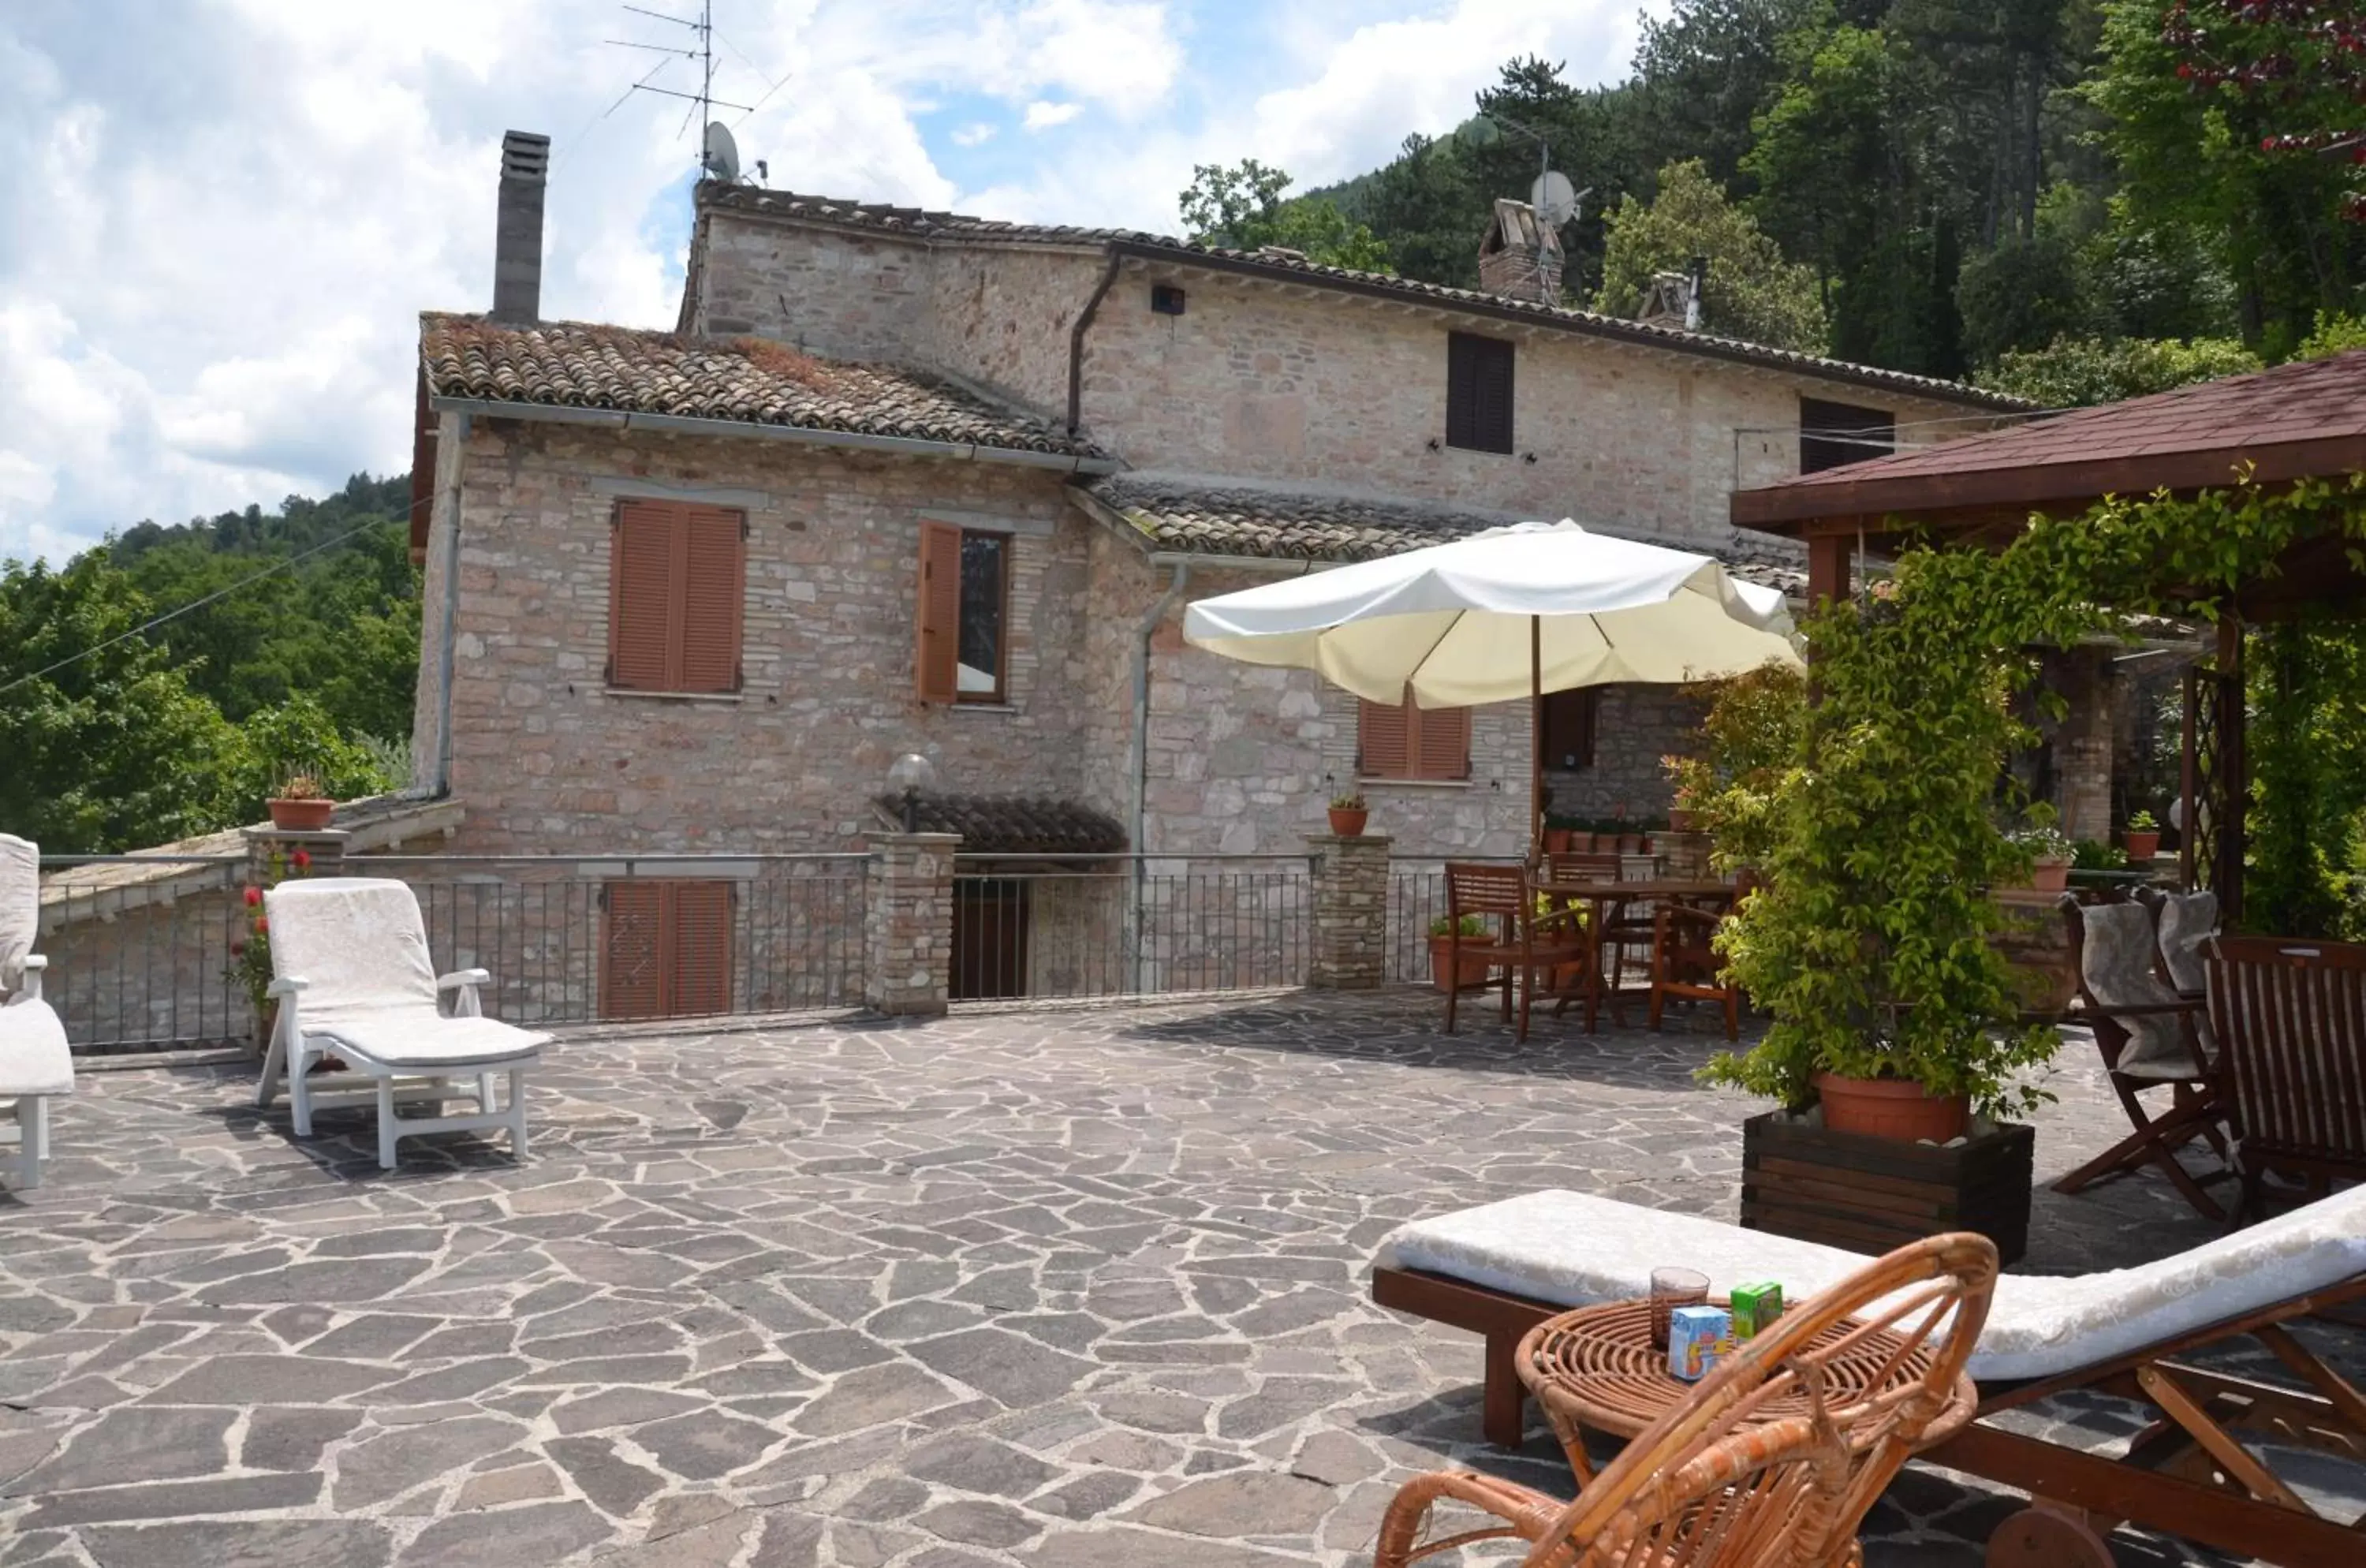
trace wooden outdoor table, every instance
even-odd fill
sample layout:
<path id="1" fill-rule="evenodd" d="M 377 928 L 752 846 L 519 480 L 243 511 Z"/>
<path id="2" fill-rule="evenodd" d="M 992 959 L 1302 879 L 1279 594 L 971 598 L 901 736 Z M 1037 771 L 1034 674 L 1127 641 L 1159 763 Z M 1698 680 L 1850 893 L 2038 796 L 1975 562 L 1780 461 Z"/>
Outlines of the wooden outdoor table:
<path id="1" fill-rule="evenodd" d="M 1632 1438 L 1688 1397 L 1697 1385 L 1676 1378 L 1666 1370 L 1666 1353 L 1651 1346 L 1651 1303 L 1639 1299 L 1608 1303 L 1561 1313 L 1530 1328 L 1515 1352 L 1517 1374 L 1544 1408 L 1581 1486 L 1592 1481 L 1593 1468 L 1583 1441 L 1586 1428 Z M 1885 1331 L 1872 1335 L 1826 1364 L 1826 1408 L 1836 1411 L 1888 1389 L 1901 1388 L 1922 1377 L 1932 1359 L 1928 1345 L 1902 1355 L 1899 1338 Z M 1917 1444 L 1917 1452 L 1950 1438 L 1970 1423 L 1977 1406 L 1978 1393 L 1968 1375 L 1959 1374 L 1952 1399 Z M 1803 1390 L 1769 1400 L 1753 1412 L 1752 1425 L 1810 1413 Z M 1835 1345 L 1853 1326 L 1843 1322 L 1826 1330 L 1811 1345 Z"/>
<path id="2" fill-rule="evenodd" d="M 1649 987 L 1619 987 L 1616 972 L 1606 977 L 1601 974 L 1601 934 L 1608 929 L 1610 912 L 1615 907 L 1628 903 L 1661 900 L 1707 906 L 1730 905 L 1739 891 L 1731 882 L 1701 878 L 1657 878 L 1634 881 L 1587 880 L 1560 882 L 1538 878 L 1532 883 L 1535 891 L 1559 900 L 1580 899 L 1589 903 L 1589 930 L 1594 934 L 1595 949 L 1592 966 L 1576 989 L 1560 988 L 1551 993 L 1558 1001 L 1584 1000 L 1590 992 L 1611 1004 L 1615 1020 L 1624 1021 L 1617 1005 L 1622 997 L 1649 997 Z"/>

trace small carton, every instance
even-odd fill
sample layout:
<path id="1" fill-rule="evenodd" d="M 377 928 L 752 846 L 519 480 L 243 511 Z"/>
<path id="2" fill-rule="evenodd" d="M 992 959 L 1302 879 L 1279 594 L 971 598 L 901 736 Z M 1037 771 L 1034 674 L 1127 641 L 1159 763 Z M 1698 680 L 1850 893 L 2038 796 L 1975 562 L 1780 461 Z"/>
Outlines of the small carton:
<path id="1" fill-rule="evenodd" d="M 1784 1312 L 1783 1292 L 1779 1283 L 1764 1282 L 1735 1287 L 1729 1294 L 1734 1337 L 1737 1343 L 1750 1340 L 1772 1326 Z"/>
<path id="2" fill-rule="evenodd" d="M 1698 1381 L 1712 1369 L 1719 1358 L 1730 1354 L 1734 1347 L 1730 1314 L 1724 1309 L 1707 1306 L 1677 1307 L 1671 1314 L 1669 1342 L 1669 1372 L 1685 1382 Z"/>

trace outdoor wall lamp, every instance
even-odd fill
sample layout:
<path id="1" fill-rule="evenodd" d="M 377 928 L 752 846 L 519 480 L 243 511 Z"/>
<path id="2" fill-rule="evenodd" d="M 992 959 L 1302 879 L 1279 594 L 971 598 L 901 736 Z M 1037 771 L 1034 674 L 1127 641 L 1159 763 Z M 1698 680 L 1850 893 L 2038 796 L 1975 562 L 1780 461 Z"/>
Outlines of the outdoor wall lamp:
<path id="1" fill-rule="evenodd" d="M 904 832 L 918 832 L 918 807 L 919 795 L 934 782 L 934 767 L 927 757 L 915 751 L 897 757 L 888 771 L 888 782 L 891 793 L 901 796 Z"/>

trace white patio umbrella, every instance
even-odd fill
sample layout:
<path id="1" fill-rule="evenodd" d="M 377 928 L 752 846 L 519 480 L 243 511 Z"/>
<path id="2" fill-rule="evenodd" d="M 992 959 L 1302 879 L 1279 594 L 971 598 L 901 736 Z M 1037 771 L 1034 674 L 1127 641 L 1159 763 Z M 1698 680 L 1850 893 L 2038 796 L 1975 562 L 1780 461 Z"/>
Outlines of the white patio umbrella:
<path id="1" fill-rule="evenodd" d="M 1446 544 L 1297 577 L 1191 604 L 1183 624 L 1186 641 L 1230 660 L 1309 670 L 1374 703 L 1398 703 L 1408 686 L 1423 706 L 1469 705 L 1530 697 L 1539 728 L 1542 694 L 1610 682 L 1676 683 L 1740 674 L 1771 662 L 1800 666 L 1783 593 L 1733 579 L 1709 557 L 1593 533 L 1566 519 L 1557 524 L 1524 523 Z M 1533 810 L 1542 816 L 1541 756 L 1532 769 Z"/>

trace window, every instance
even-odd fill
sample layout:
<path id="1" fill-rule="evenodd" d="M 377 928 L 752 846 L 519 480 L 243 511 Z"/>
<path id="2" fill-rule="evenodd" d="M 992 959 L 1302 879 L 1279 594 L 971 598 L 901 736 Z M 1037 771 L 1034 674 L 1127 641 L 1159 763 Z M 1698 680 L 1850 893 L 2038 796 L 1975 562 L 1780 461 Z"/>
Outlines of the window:
<path id="1" fill-rule="evenodd" d="M 746 524 L 741 512 L 678 502 L 624 500 L 617 506 L 612 525 L 607 684 L 614 689 L 669 693 L 727 693 L 739 690 Z"/>
<path id="2" fill-rule="evenodd" d="M 733 941 L 731 882 L 634 879 L 608 883 L 602 893 L 603 919 L 600 1013 L 603 1019 L 659 1018 L 719 1014 L 730 1011 Z"/>
<path id="3" fill-rule="evenodd" d="M 1392 705 L 1360 701 L 1358 739 L 1358 772 L 1361 776 L 1378 779 L 1458 781 L 1470 777 L 1470 710 L 1466 707 L 1423 709 L 1414 702 L 1408 691 L 1405 702 Z"/>
<path id="4" fill-rule="evenodd" d="M 1594 766 L 1594 757 L 1597 688 L 1586 687 L 1548 694 L 1543 698 L 1542 744 L 1545 768 L 1572 773 Z"/>
<path id="5" fill-rule="evenodd" d="M 925 519 L 921 522 L 918 615 L 917 685 L 923 703 L 1003 702 L 1006 695 L 1006 637 L 1009 537 Z"/>
<path id="6" fill-rule="evenodd" d="M 1804 474 L 1826 470 L 1889 453 L 1895 446 L 1895 415 L 1886 411 L 1804 398 L 1800 401 L 1800 441 L 1799 471 Z"/>
<path id="7" fill-rule="evenodd" d="M 1446 442 L 1449 446 L 1503 454 L 1514 452 L 1513 397 L 1514 382 L 1514 344 L 1510 342 L 1459 333 L 1448 333 L 1448 377 Z"/>

